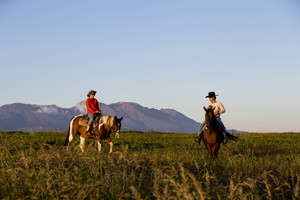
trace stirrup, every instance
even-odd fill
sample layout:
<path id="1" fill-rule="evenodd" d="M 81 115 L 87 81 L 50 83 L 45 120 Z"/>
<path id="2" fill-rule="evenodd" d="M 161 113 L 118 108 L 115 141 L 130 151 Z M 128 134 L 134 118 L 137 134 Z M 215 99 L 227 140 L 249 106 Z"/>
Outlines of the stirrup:
<path id="1" fill-rule="evenodd" d="M 94 136 L 94 133 L 93 135 L 92 130 L 91 132 L 90 130 L 85 133 L 90 136 Z"/>

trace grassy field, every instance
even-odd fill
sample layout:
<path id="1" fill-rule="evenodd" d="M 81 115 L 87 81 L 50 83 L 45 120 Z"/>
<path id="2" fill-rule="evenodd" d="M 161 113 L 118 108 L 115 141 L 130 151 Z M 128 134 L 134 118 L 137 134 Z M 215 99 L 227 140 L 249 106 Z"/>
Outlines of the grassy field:
<path id="1" fill-rule="evenodd" d="M 122 199 L 242 199 L 300 199 L 300 134 L 294 133 L 277 134 L 273 133 L 263 134 L 240 134 L 238 142 L 230 142 L 221 147 L 218 160 L 207 160 L 206 151 L 203 144 L 199 145 L 194 142 L 195 134 L 161 133 L 152 132 L 146 133 L 126 131 L 121 133 L 120 139 L 113 139 L 114 145 L 114 152 L 109 156 L 109 146 L 103 142 L 103 151 L 101 155 L 97 151 L 96 143 L 92 140 L 88 141 L 86 152 L 81 154 L 79 147 L 79 136 L 72 142 L 68 151 L 63 145 L 66 133 L 51 132 L 47 133 L 28 133 L 6 132 L 0 133 L 0 199 Z"/>

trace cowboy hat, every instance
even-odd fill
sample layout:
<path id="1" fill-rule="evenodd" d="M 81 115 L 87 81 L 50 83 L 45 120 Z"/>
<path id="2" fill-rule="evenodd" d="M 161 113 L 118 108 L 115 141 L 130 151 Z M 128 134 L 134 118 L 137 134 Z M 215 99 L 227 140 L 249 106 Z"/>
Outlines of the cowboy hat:
<path id="1" fill-rule="evenodd" d="M 88 97 L 92 94 L 94 94 L 94 96 L 97 92 L 98 91 L 90 90 L 87 95 Z"/>
<path id="2" fill-rule="evenodd" d="M 209 91 L 208 96 L 205 97 L 208 98 L 219 96 L 214 93 L 216 92 L 210 92 Z"/>

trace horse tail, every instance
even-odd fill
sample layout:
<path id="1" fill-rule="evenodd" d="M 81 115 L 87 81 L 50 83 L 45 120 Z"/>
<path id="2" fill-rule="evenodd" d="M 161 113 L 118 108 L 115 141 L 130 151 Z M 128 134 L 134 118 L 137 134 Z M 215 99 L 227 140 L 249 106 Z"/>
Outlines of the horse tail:
<path id="1" fill-rule="evenodd" d="M 67 146 L 73 139 L 75 137 L 78 130 L 78 124 L 76 126 L 75 122 L 76 122 L 75 120 L 79 117 L 84 116 L 82 115 L 78 115 L 74 117 L 70 120 L 68 132 L 68 134 L 65 140 L 65 146 Z M 78 123 L 78 119 L 77 122 Z"/>
<path id="2" fill-rule="evenodd" d="M 66 137 L 64 146 L 67 146 L 69 142 L 69 137 L 71 133 L 70 132 L 71 123 L 72 121 L 75 117 L 71 118 L 69 125 L 67 137 Z"/>
<path id="3" fill-rule="evenodd" d="M 239 138 L 235 136 L 226 131 L 226 135 L 225 135 L 228 139 L 236 141 L 236 140 Z"/>

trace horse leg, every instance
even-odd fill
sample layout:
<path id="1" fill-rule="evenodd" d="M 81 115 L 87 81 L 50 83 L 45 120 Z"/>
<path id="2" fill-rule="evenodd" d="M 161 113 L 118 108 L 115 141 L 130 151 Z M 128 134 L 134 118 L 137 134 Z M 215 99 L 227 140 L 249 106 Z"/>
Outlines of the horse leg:
<path id="1" fill-rule="evenodd" d="M 80 142 L 79 146 L 83 154 L 84 151 L 85 143 L 85 137 L 84 139 L 81 135 L 80 137 Z"/>
<path id="2" fill-rule="evenodd" d="M 211 148 L 210 144 L 206 143 L 205 146 L 208 152 L 208 155 L 211 159 L 212 155 L 212 146 Z"/>
<path id="3" fill-rule="evenodd" d="M 220 148 L 220 144 L 218 142 L 216 145 L 215 143 L 214 150 L 214 158 L 218 158 L 218 152 Z"/>
<path id="4" fill-rule="evenodd" d="M 98 152 L 101 153 L 101 140 L 99 139 L 97 140 L 98 148 Z"/>
<path id="5" fill-rule="evenodd" d="M 107 138 L 106 141 L 110 146 L 110 150 L 109 153 L 112 153 L 113 145 L 113 144 L 110 139 L 111 138 Z"/>

